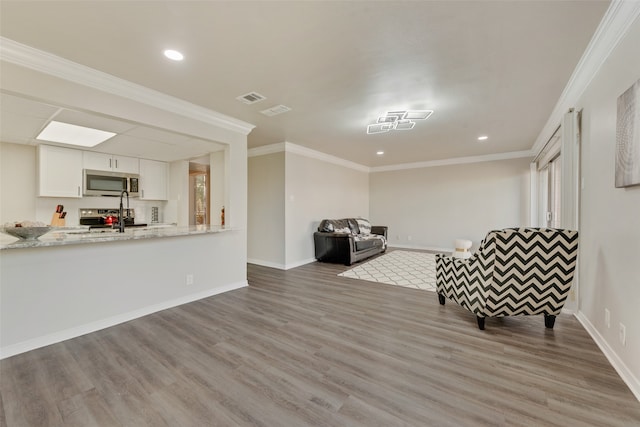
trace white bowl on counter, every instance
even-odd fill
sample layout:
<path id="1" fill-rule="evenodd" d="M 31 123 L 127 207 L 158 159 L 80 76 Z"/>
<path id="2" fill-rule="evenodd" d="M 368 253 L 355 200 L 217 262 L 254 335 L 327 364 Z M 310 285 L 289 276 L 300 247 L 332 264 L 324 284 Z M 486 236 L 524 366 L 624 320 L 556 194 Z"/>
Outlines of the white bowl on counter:
<path id="1" fill-rule="evenodd" d="M 47 233 L 53 229 L 53 227 L 47 226 L 40 227 L 5 227 L 0 229 L 5 233 L 23 240 L 35 240 Z"/>

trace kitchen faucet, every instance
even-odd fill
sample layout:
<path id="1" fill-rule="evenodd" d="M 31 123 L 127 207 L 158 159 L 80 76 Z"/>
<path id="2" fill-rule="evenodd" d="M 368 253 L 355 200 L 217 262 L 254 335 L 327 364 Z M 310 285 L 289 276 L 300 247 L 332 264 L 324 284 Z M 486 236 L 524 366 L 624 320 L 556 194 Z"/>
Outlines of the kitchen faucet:
<path id="1" fill-rule="evenodd" d="M 127 190 L 122 190 L 121 194 L 120 195 L 119 216 L 118 222 L 119 232 L 124 232 L 125 226 L 125 222 L 123 204 L 123 199 L 125 192 L 127 197 L 127 199 L 126 197 L 127 203 L 127 216 L 129 212 L 129 194 Z"/>

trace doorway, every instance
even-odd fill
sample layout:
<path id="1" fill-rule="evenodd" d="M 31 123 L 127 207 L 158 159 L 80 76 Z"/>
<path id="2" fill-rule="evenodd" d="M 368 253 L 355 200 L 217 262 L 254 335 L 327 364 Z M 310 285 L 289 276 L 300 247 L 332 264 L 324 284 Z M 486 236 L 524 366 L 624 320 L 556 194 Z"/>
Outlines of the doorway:
<path id="1" fill-rule="evenodd" d="M 189 162 L 189 225 L 206 225 L 210 224 L 210 200 L 209 196 L 210 182 L 210 170 L 209 165 L 196 162 Z"/>

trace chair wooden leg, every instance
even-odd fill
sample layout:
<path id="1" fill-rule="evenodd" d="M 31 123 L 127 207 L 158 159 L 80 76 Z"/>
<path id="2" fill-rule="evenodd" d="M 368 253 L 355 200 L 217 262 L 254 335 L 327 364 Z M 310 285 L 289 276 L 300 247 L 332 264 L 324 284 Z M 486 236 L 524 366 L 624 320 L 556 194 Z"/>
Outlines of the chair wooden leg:
<path id="1" fill-rule="evenodd" d="M 440 305 L 445 305 L 445 296 L 441 294 L 438 294 L 438 298 Z"/>
<path id="2" fill-rule="evenodd" d="M 480 330 L 484 330 L 485 328 L 485 317 L 476 316 L 477 320 L 477 323 Z"/>
<path id="3" fill-rule="evenodd" d="M 544 315 L 545 327 L 549 329 L 553 329 L 555 322 L 556 316 L 554 315 L 549 315 L 545 313 Z"/>

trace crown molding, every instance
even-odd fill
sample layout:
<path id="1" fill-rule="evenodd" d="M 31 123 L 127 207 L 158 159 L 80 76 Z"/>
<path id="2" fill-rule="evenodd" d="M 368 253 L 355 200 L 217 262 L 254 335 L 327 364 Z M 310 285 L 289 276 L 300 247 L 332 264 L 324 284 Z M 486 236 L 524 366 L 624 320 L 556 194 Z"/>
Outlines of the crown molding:
<path id="1" fill-rule="evenodd" d="M 254 157 L 271 154 L 285 151 L 285 142 L 280 142 L 282 143 L 277 143 L 258 147 L 249 149 L 248 152 L 248 157 Z"/>
<path id="2" fill-rule="evenodd" d="M 546 143 L 551 137 L 561 122 L 563 116 L 570 108 L 574 108 L 582 95 L 611 53 L 626 34 L 633 23 L 640 15 L 640 1 L 613 0 L 593 36 L 570 78 L 547 122 L 541 131 L 532 147 L 532 151 L 537 154 L 541 151 Z"/>
<path id="3" fill-rule="evenodd" d="M 224 129 L 248 135 L 255 126 L 254 125 L 154 90 L 57 56 L 34 48 L 4 37 L 0 37 L 0 60 L 72 82 L 148 105 L 189 118 L 217 126 Z"/>
<path id="4" fill-rule="evenodd" d="M 288 142 L 283 142 L 254 148 L 248 150 L 248 156 L 253 157 L 282 152 L 288 152 L 319 160 L 363 172 L 370 172 L 370 168 L 366 166 L 353 162 L 331 155 Z"/>
<path id="5" fill-rule="evenodd" d="M 438 160 L 383 166 L 369 168 L 371 172 L 382 172 L 402 170 L 453 165 L 475 163 L 522 158 L 533 158 L 535 154 L 530 150 L 525 151 L 521 151 L 501 153 L 477 156 L 462 157 Z"/>
<path id="6" fill-rule="evenodd" d="M 293 143 L 285 142 L 286 152 L 289 152 L 323 161 L 355 170 L 363 172 L 370 172 L 370 168 L 366 166 L 324 153 L 298 145 Z"/>
<path id="7" fill-rule="evenodd" d="M 288 152 L 293 153 L 349 168 L 359 171 L 368 173 L 432 167 L 483 162 L 504 160 L 520 158 L 533 158 L 534 154 L 531 150 L 475 156 L 454 158 L 439 160 L 391 165 L 375 167 L 369 167 L 333 156 L 295 144 L 287 142 L 278 143 L 254 148 L 248 150 L 248 157 L 254 157 L 281 152 Z"/>

